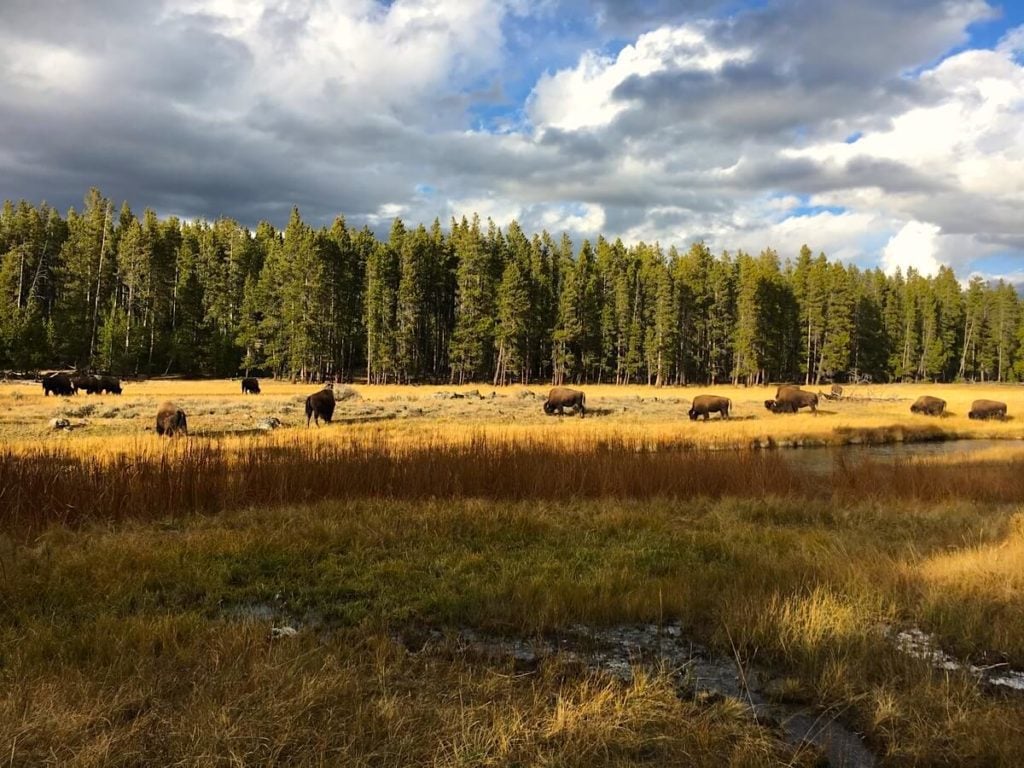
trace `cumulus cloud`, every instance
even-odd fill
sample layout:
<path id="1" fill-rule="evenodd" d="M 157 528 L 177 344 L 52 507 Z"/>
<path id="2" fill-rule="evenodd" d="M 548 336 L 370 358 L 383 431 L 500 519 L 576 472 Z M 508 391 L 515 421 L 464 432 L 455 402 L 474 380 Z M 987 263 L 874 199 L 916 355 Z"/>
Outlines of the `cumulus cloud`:
<path id="1" fill-rule="evenodd" d="M 575 67 L 544 75 L 535 87 L 529 110 L 533 122 L 542 129 L 549 126 L 565 130 L 606 125 L 630 105 L 616 95 L 616 88 L 627 80 L 635 77 L 644 78 L 658 72 L 670 71 L 703 74 L 719 72 L 727 64 L 741 62 L 750 57 L 749 49 L 729 49 L 713 45 L 704 30 L 696 26 L 684 25 L 677 27 L 666 27 L 641 35 L 635 44 L 626 46 L 614 57 L 587 52 Z"/>
<path id="2" fill-rule="evenodd" d="M 937 258 L 939 236 L 941 231 L 938 226 L 924 222 L 912 221 L 907 223 L 888 241 L 883 250 L 882 259 L 885 271 L 891 274 L 898 269 L 905 273 L 910 268 L 926 276 L 934 276 L 942 266 Z"/>
<path id="3" fill-rule="evenodd" d="M 954 264 L 964 274 L 984 254 L 1024 254 L 1024 129 L 1019 117 L 1024 110 L 1024 29 L 1009 30 L 991 50 L 970 48 L 970 25 L 993 20 L 996 11 L 983 0 L 863 0 L 857 3 L 778 0 L 745 8 L 712 0 L 638 3 L 633 0 L 251 0 L 110 0 L 102 15 L 81 4 L 8 0 L 0 6 L 0 196 L 72 204 L 94 183 L 116 199 L 190 216 L 231 215 L 250 225 L 265 217 L 283 224 L 293 203 L 315 222 L 340 213 L 384 231 L 395 214 L 413 223 L 476 211 L 503 224 L 515 217 L 526 227 L 682 245 L 700 237 L 717 249 L 776 249 L 788 256 L 802 245 L 869 266 Z"/>

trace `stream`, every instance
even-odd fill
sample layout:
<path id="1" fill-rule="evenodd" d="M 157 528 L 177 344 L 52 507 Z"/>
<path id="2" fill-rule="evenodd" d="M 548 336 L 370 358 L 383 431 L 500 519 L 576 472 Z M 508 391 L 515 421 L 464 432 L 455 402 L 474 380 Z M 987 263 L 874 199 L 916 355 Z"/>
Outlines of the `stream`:
<path id="1" fill-rule="evenodd" d="M 733 659 L 716 655 L 685 637 L 680 623 L 663 625 L 645 624 L 602 627 L 575 625 L 555 638 L 529 639 L 485 634 L 469 629 L 460 630 L 456 640 L 467 652 L 494 658 L 511 658 L 520 666 L 533 667 L 546 657 L 557 653 L 563 658 L 609 674 L 627 683 L 631 681 L 635 666 L 665 667 L 673 673 L 681 696 L 711 695 L 730 698 L 742 703 L 757 723 L 776 727 L 788 743 L 798 749 L 810 744 L 818 748 L 833 768 L 870 768 L 878 762 L 858 734 L 839 720 L 838 715 L 810 707 L 781 702 L 768 693 L 779 679 L 756 665 L 746 664 L 741 669 Z M 423 647 L 446 641 L 446 636 L 438 630 L 431 630 L 423 645 L 408 642 L 402 635 L 396 638 L 402 645 Z"/>

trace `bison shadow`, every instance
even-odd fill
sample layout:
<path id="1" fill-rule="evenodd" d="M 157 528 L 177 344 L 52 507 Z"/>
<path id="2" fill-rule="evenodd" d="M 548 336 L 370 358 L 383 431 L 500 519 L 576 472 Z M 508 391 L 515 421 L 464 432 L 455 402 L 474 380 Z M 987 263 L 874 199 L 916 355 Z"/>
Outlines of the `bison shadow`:
<path id="1" fill-rule="evenodd" d="M 585 417 L 598 416 L 609 416 L 616 413 L 616 409 L 612 408 L 600 408 L 587 406 L 585 412 Z M 566 416 L 570 415 L 570 411 L 567 411 Z"/>

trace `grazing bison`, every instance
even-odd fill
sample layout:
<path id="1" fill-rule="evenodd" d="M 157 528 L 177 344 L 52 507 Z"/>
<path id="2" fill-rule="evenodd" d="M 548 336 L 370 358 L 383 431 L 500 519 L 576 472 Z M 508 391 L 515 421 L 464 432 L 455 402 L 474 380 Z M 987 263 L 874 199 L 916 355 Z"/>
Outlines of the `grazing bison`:
<path id="1" fill-rule="evenodd" d="M 156 431 L 158 435 L 172 437 L 179 433 L 188 436 L 186 415 L 184 411 L 179 408 L 173 403 L 168 401 L 163 403 L 159 406 L 156 418 Z"/>
<path id="2" fill-rule="evenodd" d="M 242 379 L 241 384 L 241 388 L 242 394 L 260 394 L 260 387 L 258 379 L 254 377 L 247 377 Z"/>
<path id="3" fill-rule="evenodd" d="M 790 385 L 785 385 L 778 388 L 775 400 L 765 400 L 765 408 L 775 413 L 796 413 L 800 408 L 809 407 L 812 413 L 816 413 L 818 402 L 818 395 Z"/>
<path id="4" fill-rule="evenodd" d="M 83 391 L 88 394 L 98 394 L 102 392 L 102 385 L 97 377 L 89 374 L 80 374 L 73 377 L 71 380 L 77 391 Z"/>
<path id="5" fill-rule="evenodd" d="M 105 375 L 97 377 L 102 391 L 104 391 L 110 394 L 122 395 L 122 390 L 120 382 L 117 377 Z"/>
<path id="6" fill-rule="evenodd" d="M 63 373 L 55 373 L 43 378 L 42 385 L 45 397 L 51 394 L 55 396 L 70 396 L 75 394 L 75 388 L 69 376 Z"/>
<path id="7" fill-rule="evenodd" d="M 778 399 L 783 392 L 789 390 L 795 390 L 800 391 L 800 385 L 796 384 L 782 384 L 777 387 L 775 395 L 775 399 Z"/>
<path id="8" fill-rule="evenodd" d="M 326 388 L 307 397 L 305 404 L 305 412 L 307 419 L 307 429 L 312 418 L 317 426 L 319 426 L 319 420 L 322 419 L 329 424 L 332 420 L 335 407 L 335 398 L 332 388 Z"/>
<path id="9" fill-rule="evenodd" d="M 1006 419 L 1007 407 L 1006 403 L 1002 402 L 984 399 L 980 399 L 973 402 L 970 411 L 968 415 L 970 419 L 979 420 L 985 420 L 995 418 L 1002 420 Z"/>
<path id="10" fill-rule="evenodd" d="M 570 407 L 582 417 L 585 413 L 585 397 L 584 392 L 563 387 L 555 387 L 549 393 L 548 397 L 543 406 L 544 413 L 551 415 L 557 411 L 559 415 L 564 415 L 564 408 Z"/>
<path id="11" fill-rule="evenodd" d="M 910 409 L 912 413 L 921 414 L 929 416 L 939 416 L 943 415 L 946 405 L 946 401 L 942 399 L 930 396 L 920 396 L 914 403 Z"/>
<path id="12" fill-rule="evenodd" d="M 711 395 L 700 395 L 694 398 L 688 414 L 691 421 L 696 421 L 698 417 L 703 416 L 705 421 L 709 420 L 710 413 L 716 412 L 720 413 L 720 418 L 728 419 L 732 401 L 728 398 Z"/>

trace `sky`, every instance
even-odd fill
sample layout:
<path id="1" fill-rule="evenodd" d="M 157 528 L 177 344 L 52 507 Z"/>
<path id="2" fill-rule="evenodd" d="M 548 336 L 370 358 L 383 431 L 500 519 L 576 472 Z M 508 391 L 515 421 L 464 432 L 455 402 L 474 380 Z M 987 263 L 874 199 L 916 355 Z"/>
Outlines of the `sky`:
<path id="1" fill-rule="evenodd" d="M 308 222 L 327 225 L 337 215 L 385 234 L 396 215 L 409 224 L 478 213 L 502 226 L 516 218 L 526 231 L 653 242 L 685 248 L 701 239 L 715 251 L 774 249 L 787 258 L 803 246 L 865 267 L 939 269 L 1024 281 L 1024 0 L 850 0 L 592 0 L 105 0 L 98 4 L 58 0 L 3 0 L 0 4 L 0 197 L 77 207 L 91 185 L 115 201 L 192 219 L 230 216 L 251 227 L 264 218 L 281 227 L 296 204 Z"/>

